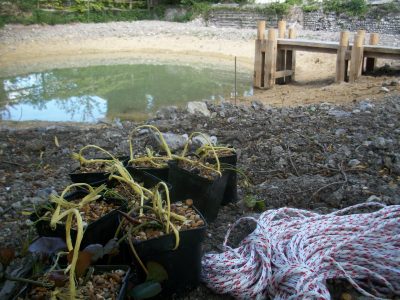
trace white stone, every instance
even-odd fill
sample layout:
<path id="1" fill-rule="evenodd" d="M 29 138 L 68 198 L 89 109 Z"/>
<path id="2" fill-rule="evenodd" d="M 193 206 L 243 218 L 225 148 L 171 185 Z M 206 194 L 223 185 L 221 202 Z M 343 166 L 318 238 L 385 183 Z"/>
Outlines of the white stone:
<path id="1" fill-rule="evenodd" d="M 351 159 L 348 163 L 349 166 L 351 167 L 355 167 L 361 164 L 361 162 L 359 160 L 355 159 Z"/>
<path id="2" fill-rule="evenodd" d="M 198 101 L 192 101 L 187 104 L 187 111 L 191 114 L 200 114 L 207 117 L 210 117 L 211 114 L 207 107 L 206 103 Z"/>

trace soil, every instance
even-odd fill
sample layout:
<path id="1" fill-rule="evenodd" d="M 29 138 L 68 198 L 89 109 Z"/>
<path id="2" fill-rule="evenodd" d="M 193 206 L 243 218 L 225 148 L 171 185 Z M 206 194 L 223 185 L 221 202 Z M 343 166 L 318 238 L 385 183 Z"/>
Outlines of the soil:
<path id="1" fill-rule="evenodd" d="M 157 159 L 159 157 L 155 157 L 152 159 L 138 160 L 130 162 L 129 161 L 129 166 L 140 168 L 156 168 L 160 169 L 168 167 L 166 166 L 168 165 L 164 162 L 168 160 L 168 157 Z M 140 157 L 136 158 L 135 156 L 134 160 L 135 159 L 148 158 L 146 157 Z"/>
<path id="2" fill-rule="evenodd" d="M 214 170 L 214 166 L 209 163 L 200 163 L 197 158 L 192 158 L 188 157 L 186 158 L 191 159 L 191 162 L 190 162 L 186 160 L 179 160 L 178 162 L 178 166 L 183 169 L 207 179 L 212 180 L 213 180 L 219 176 L 216 170 Z M 204 166 L 208 167 L 209 168 L 205 168 Z"/>
<path id="3" fill-rule="evenodd" d="M 130 202 L 135 201 L 140 201 L 140 197 L 135 193 L 131 190 L 131 188 L 124 184 L 120 183 L 114 187 L 110 189 L 109 189 L 105 192 L 105 196 L 110 198 L 117 199 L 122 199 L 125 201 Z M 143 186 L 143 185 L 144 184 L 140 183 L 139 184 Z"/>
<path id="4" fill-rule="evenodd" d="M 78 289 L 76 299 L 109 299 L 113 300 L 117 299 L 118 294 L 120 289 L 122 285 L 122 282 L 126 273 L 124 270 L 115 270 L 113 271 L 95 275 L 92 275 L 92 277 L 84 286 L 82 280 L 83 279 L 79 279 L 81 285 Z M 44 300 L 51 299 L 51 290 L 47 289 L 43 287 L 33 287 L 28 293 L 26 299 L 30 299 L 34 300 L 37 299 Z M 68 286 L 61 288 L 61 294 L 65 295 L 68 291 Z"/>
<path id="5" fill-rule="evenodd" d="M 103 162 L 98 162 L 96 163 L 92 163 L 84 165 L 81 165 L 79 169 L 79 173 L 99 173 L 106 172 L 106 170 L 107 164 Z M 74 170 L 75 172 L 78 170 Z"/>
<path id="6" fill-rule="evenodd" d="M 104 216 L 113 210 L 118 208 L 122 205 L 114 203 L 114 201 L 109 201 L 99 200 L 97 201 L 93 201 L 80 208 L 80 213 L 85 226 L 95 221 Z M 74 217 L 72 220 L 72 228 L 76 230 L 77 228 L 76 224 L 76 220 Z M 72 203 L 79 204 L 82 199 L 71 200 Z M 49 218 L 52 216 L 47 212 L 46 212 Z"/>
<path id="7" fill-rule="evenodd" d="M 205 224 L 200 215 L 198 215 L 192 207 L 193 201 L 190 200 L 185 203 L 179 202 L 171 203 L 171 212 L 181 216 L 183 216 L 187 219 L 183 222 L 172 217 L 171 217 L 170 221 L 178 231 L 192 229 L 203 226 Z M 134 239 L 141 241 L 159 237 L 166 234 L 165 230 L 162 230 L 158 228 L 146 228 L 139 231 L 133 233 Z M 153 213 L 145 213 L 144 219 L 139 216 L 135 219 L 142 224 L 157 219 L 157 216 Z M 140 224 L 134 225 L 136 226 Z"/>
<path id="8" fill-rule="evenodd" d="M 116 204 L 111 202 L 110 203 L 103 200 L 100 201 L 94 201 L 86 205 L 80 209 L 81 214 L 82 218 L 85 223 L 89 224 L 97 220 L 113 210 L 118 208 L 120 206 Z M 77 220 L 73 219 L 72 228 L 76 229 L 76 221 Z M 77 203 L 80 201 L 72 201 Z"/>

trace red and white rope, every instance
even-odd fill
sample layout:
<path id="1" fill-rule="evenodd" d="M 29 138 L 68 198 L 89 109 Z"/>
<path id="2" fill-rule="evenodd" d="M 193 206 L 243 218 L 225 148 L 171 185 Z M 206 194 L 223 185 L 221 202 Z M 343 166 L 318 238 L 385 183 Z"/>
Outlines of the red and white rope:
<path id="1" fill-rule="evenodd" d="M 400 205 L 388 206 L 378 203 L 364 203 L 329 214 L 323 215 L 308 211 L 290 208 L 265 211 L 258 219 L 247 217 L 237 220 L 228 230 L 224 243 L 225 252 L 219 254 L 211 253 L 205 255 L 202 260 L 202 279 L 208 287 L 218 293 L 231 295 L 240 299 L 263 299 L 267 297 L 275 299 L 330 299 L 330 294 L 326 286 L 326 280 L 333 278 L 345 278 L 361 293 L 369 297 L 380 298 L 400 296 Z M 234 249 L 226 245 L 232 229 L 243 220 L 251 220 L 257 223 L 256 229 L 242 241 L 239 247 Z M 347 214 L 353 210 L 373 206 L 381 208 L 372 213 Z"/>

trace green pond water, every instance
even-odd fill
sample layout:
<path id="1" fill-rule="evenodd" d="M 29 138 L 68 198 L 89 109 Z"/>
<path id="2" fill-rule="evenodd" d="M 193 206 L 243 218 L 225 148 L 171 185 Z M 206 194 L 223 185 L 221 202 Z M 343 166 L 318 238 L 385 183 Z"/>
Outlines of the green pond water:
<path id="1" fill-rule="evenodd" d="M 1 78 L 0 99 L 0 119 L 5 120 L 25 121 L 30 120 L 55 121 L 95 122 L 102 118 L 116 118 L 138 120 L 143 120 L 162 107 L 171 105 L 184 106 L 188 101 L 205 100 L 220 100 L 234 97 L 234 71 L 199 67 L 168 65 L 136 64 L 130 65 L 95 66 L 79 68 L 59 69 L 7 78 Z M 237 95 L 242 96 L 251 95 L 253 91 L 251 85 L 251 73 L 237 73 Z"/>

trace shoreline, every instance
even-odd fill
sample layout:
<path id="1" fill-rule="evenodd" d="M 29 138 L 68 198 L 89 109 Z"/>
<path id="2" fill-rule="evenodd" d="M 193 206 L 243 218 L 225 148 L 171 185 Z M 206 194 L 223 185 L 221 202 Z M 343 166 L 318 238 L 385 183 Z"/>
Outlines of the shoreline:
<path id="1" fill-rule="evenodd" d="M 201 68 L 210 66 L 224 70 L 233 70 L 235 56 L 237 57 L 238 73 L 252 73 L 254 66 L 254 41 L 256 29 L 244 29 L 205 27 L 200 22 L 180 23 L 157 21 L 139 21 L 137 22 L 121 22 L 90 24 L 74 24 L 49 26 L 35 25 L 26 26 L 18 25 L 8 25 L 0 30 L 0 77 L 8 77 L 54 69 L 82 67 L 101 65 L 142 63 L 190 65 Z M 239 103 L 247 105 L 256 100 L 268 105 L 286 107 L 326 102 L 341 104 L 367 99 L 375 101 L 384 97 L 388 93 L 384 88 L 393 81 L 398 81 L 398 77 L 390 76 L 382 76 L 378 77 L 364 76 L 354 84 L 343 83 L 339 84 L 334 83 L 336 55 L 316 53 L 300 52 L 297 55 L 296 81 L 289 85 L 276 85 L 273 89 L 265 90 L 254 89 L 254 95 L 249 97 L 239 97 Z M 334 40 L 338 37 L 336 33 L 299 31 L 299 37 L 307 39 Z M 382 34 L 382 44 L 399 45 L 399 38 Z M 389 62 L 389 66 L 400 67 L 399 61 L 378 60 L 379 67 Z M 390 92 L 400 93 L 400 85 L 390 86 Z"/>

